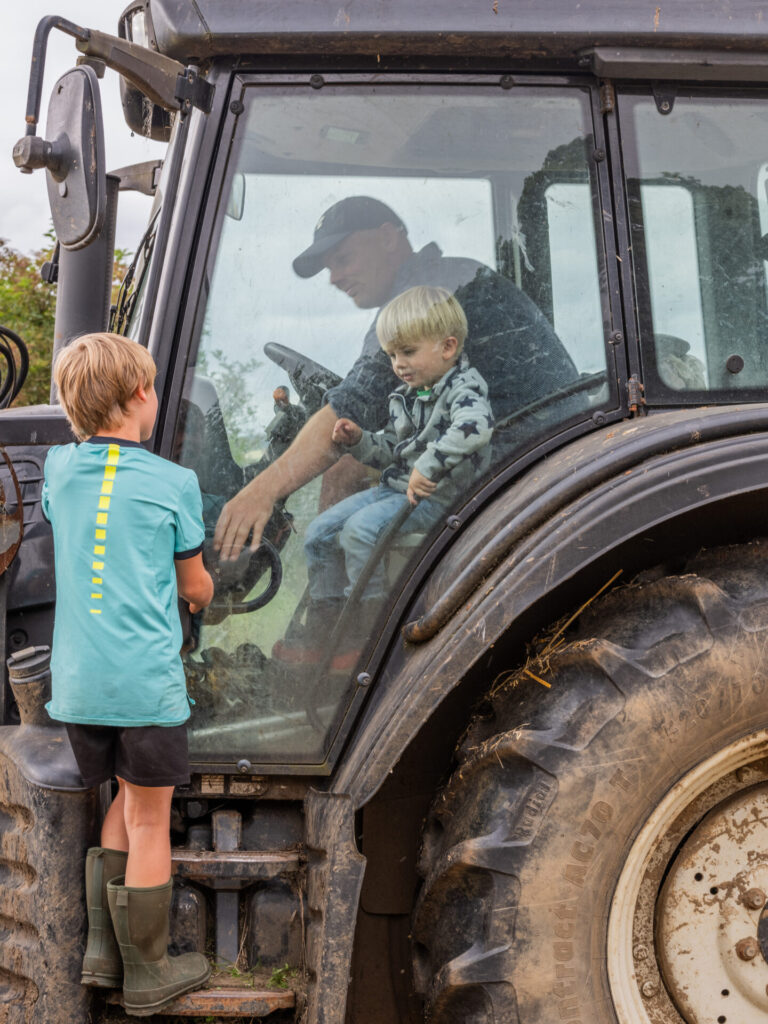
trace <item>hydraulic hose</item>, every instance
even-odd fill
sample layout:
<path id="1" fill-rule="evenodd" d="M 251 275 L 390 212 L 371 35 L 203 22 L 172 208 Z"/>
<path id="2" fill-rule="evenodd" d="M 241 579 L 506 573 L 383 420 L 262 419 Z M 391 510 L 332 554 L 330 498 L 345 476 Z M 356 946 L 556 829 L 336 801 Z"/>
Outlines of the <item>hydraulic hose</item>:
<path id="1" fill-rule="evenodd" d="M 0 325 L 0 409 L 9 407 L 20 391 L 26 378 L 29 367 L 29 358 L 27 346 L 21 338 L 11 330 Z"/>

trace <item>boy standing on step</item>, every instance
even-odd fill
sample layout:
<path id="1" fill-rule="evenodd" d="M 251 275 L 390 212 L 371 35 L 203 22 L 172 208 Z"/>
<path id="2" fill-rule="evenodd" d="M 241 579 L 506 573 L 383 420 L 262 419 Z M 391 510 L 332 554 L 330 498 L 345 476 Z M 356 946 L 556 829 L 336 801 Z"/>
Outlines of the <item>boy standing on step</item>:
<path id="1" fill-rule="evenodd" d="M 87 851 L 86 878 L 89 930 L 82 977 L 84 985 L 123 988 L 126 1011 L 137 1016 L 156 1013 L 176 996 L 204 984 L 211 968 L 203 954 L 167 955 L 171 891 L 170 814 L 173 786 L 189 782 L 186 722 L 190 712 L 180 651 L 182 639 L 176 594 L 188 601 L 193 612 L 208 605 L 214 585 L 202 562 L 203 527 L 201 495 L 195 474 L 140 447 L 152 435 L 157 409 L 154 362 L 145 348 L 119 335 L 104 333 L 82 336 L 62 351 L 55 363 L 54 378 L 61 404 L 80 443 L 51 448 L 46 461 L 42 505 L 53 528 L 57 595 L 52 658 L 52 698 L 47 707 L 51 718 L 64 722 L 85 785 L 96 786 L 116 776 L 119 789 L 103 822 L 100 847 Z"/>

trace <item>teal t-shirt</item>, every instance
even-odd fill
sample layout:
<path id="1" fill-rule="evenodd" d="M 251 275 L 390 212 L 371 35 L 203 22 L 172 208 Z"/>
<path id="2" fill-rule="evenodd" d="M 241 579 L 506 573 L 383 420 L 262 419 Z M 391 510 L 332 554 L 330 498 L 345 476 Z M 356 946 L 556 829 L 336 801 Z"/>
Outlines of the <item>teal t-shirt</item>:
<path id="1" fill-rule="evenodd" d="M 146 451 L 138 443 L 94 437 L 86 442 L 51 448 L 45 463 L 42 508 L 53 527 L 57 599 L 52 652 L 52 698 L 46 707 L 52 719 L 83 724 L 125 726 L 178 725 L 190 717 L 185 677 L 180 655 L 181 637 L 174 559 L 193 556 L 201 549 L 204 533 L 201 493 L 194 473 Z"/>

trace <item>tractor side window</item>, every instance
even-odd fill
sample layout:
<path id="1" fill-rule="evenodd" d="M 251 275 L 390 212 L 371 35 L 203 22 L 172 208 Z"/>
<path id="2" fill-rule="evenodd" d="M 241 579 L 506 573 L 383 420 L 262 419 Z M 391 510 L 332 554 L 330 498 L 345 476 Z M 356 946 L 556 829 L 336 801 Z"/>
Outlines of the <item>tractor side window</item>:
<path id="1" fill-rule="evenodd" d="M 576 89 L 485 87 L 268 88 L 245 86 L 204 284 L 199 330 L 186 378 L 175 458 L 197 471 L 204 497 L 209 563 L 217 577 L 216 598 L 196 629 L 187 660 L 190 693 L 197 703 L 189 734 L 192 759 L 216 763 L 236 752 L 253 763 L 325 764 L 331 758 L 354 705 L 365 695 L 356 681 L 389 621 L 404 583 L 447 520 L 504 464 L 538 442 L 617 404 L 607 367 L 600 287 L 602 268 L 599 204 L 590 168 L 594 144 L 588 93 Z M 210 542 L 225 504 L 244 487 L 258 495 L 258 477 L 291 447 L 303 453 L 319 433 L 325 460 L 274 507 L 261 548 L 232 562 L 217 561 Z"/>
<path id="2" fill-rule="evenodd" d="M 668 185 L 646 184 L 640 190 L 644 222 L 647 226 L 645 235 L 649 290 L 654 311 L 654 336 L 658 372 L 663 384 L 676 389 L 704 388 L 708 386 L 703 314 L 693 197 L 688 189 L 672 184 Z M 681 345 L 682 338 L 688 347 Z"/>
<path id="3" fill-rule="evenodd" d="M 768 381 L 766 255 L 765 149 L 763 141 L 768 114 L 768 99 L 677 93 L 667 111 L 651 97 L 625 94 L 620 101 L 634 263 L 647 402 L 660 404 L 666 395 L 689 395 L 691 401 L 714 400 L 764 400 L 764 389 Z"/>

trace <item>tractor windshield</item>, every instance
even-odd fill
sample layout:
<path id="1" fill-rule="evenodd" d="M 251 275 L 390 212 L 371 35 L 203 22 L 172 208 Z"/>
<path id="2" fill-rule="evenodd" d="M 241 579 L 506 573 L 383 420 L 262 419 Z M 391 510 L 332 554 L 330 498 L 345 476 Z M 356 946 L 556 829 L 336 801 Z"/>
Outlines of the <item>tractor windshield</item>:
<path id="1" fill-rule="evenodd" d="M 192 757 L 209 762 L 230 760 L 233 748 L 255 762 L 323 764 L 329 758 L 341 724 L 362 692 L 357 680 L 418 559 L 432 538 L 500 466 L 538 441 L 617 403 L 609 379 L 600 291 L 602 252 L 589 92 L 576 89 L 531 87 L 502 90 L 496 81 L 471 85 L 302 88 L 245 82 L 235 108 L 229 157 L 194 357 L 188 371 L 175 457 L 197 471 L 204 494 L 209 538 L 225 502 L 307 432 L 337 428 L 332 444 L 338 463 L 288 497 L 273 513 L 259 554 L 219 570 L 219 592 L 188 658 L 190 690 L 198 705 L 190 734 Z M 276 551 L 282 560 L 282 583 L 276 579 Z"/>

